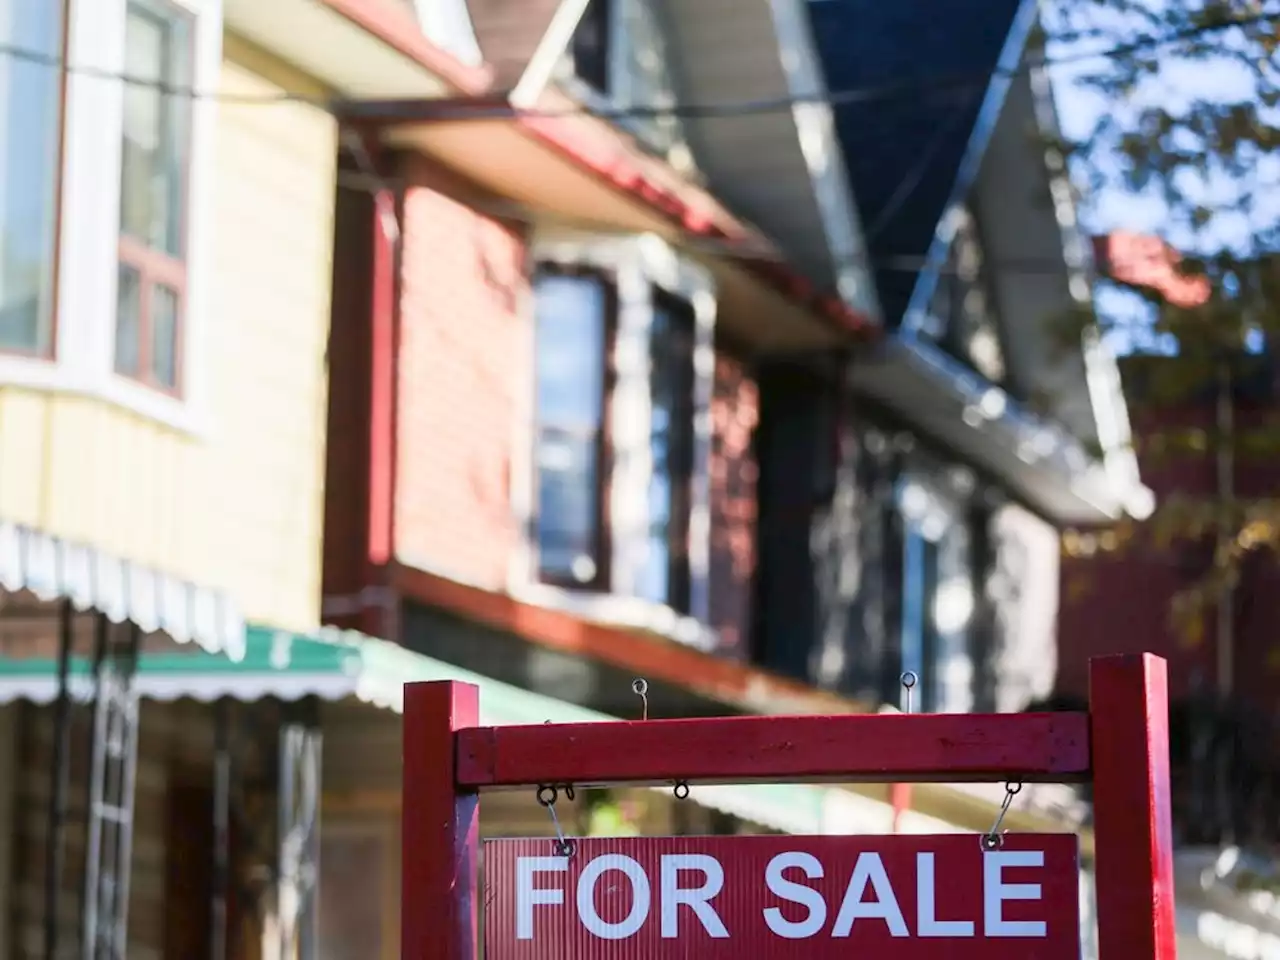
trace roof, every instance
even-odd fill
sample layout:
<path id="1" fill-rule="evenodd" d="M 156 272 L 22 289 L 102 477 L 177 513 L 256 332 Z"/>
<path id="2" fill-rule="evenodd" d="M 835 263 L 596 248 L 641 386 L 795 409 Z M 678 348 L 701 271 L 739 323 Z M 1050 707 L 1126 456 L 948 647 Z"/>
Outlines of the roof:
<path id="1" fill-rule="evenodd" d="M 885 89 L 887 95 L 836 104 L 835 115 L 837 135 L 864 223 L 870 257 L 876 265 L 895 257 L 924 257 L 931 248 L 941 220 L 963 178 L 977 173 L 964 167 L 972 145 L 985 136 L 983 109 L 989 86 L 1020 15 L 1031 0 L 986 0 L 982 3 L 886 3 L 881 0 L 842 0 L 808 3 L 816 43 L 829 88 L 834 91 Z M 919 274 L 910 270 L 881 268 L 875 274 L 886 325 L 893 325 L 904 316 Z"/>

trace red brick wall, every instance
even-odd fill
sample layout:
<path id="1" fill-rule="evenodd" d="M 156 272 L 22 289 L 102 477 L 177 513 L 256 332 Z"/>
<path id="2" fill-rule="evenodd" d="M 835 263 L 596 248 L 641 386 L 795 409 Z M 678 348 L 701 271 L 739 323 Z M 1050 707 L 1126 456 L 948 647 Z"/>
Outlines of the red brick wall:
<path id="1" fill-rule="evenodd" d="M 757 508 L 756 489 L 758 471 L 751 440 L 758 418 L 758 390 L 743 364 L 722 351 L 717 355 L 711 413 L 712 439 L 710 470 L 710 625 L 719 630 L 722 654 L 744 658 L 749 655 L 753 577 L 756 565 L 755 544 Z"/>
<path id="2" fill-rule="evenodd" d="M 520 532 L 511 499 L 511 452 L 528 446 L 516 435 L 531 400 L 532 322 L 525 271 L 525 246 L 520 232 L 453 199 L 466 191 L 444 179 L 419 158 L 405 159 L 401 175 L 409 184 L 404 201 L 399 336 L 395 495 L 395 552 L 400 561 L 490 587 L 503 587 Z"/>
<path id="3" fill-rule="evenodd" d="M 1186 695 L 1196 675 L 1209 690 L 1216 685 L 1214 612 L 1208 611 L 1203 637 L 1189 638 L 1170 622 L 1173 596 L 1196 583 L 1210 554 L 1185 542 L 1163 544 L 1141 537 L 1114 553 L 1083 559 L 1064 558 L 1059 627 L 1059 690 L 1084 695 L 1087 691 L 1087 661 L 1092 655 L 1152 651 L 1169 659 L 1171 693 L 1176 699 Z M 1280 569 L 1273 554 L 1261 552 L 1246 563 L 1237 592 L 1234 686 L 1241 701 L 1271 711 L 1280 700 L 1280 610 L 1273 598 L 1280 594 Z M 1179 493 L 1194 499 L 1211 497 L 1215 488 L 1215 464 L 1211 454 L 1157 455 L 1148 449 L 1141 457 L 1142 478 L 1164 504 Z M 1244 497 L 1274 496 L 1280 485 L 1280 462 L 1272 458 L 1241 458 L 1236 469 L 1237 490 Z M 1213 425 L 1210 412 L 1201 410 L 1160 413 L 1157 429 L 1145 431 L 1137 424 L 1138 435 L 1168 434 L 1171 426 L 1207 430 Z M 1262 423 L 1269 410 L 1237 409 L 1237 421 L 1243 431 Z"/>

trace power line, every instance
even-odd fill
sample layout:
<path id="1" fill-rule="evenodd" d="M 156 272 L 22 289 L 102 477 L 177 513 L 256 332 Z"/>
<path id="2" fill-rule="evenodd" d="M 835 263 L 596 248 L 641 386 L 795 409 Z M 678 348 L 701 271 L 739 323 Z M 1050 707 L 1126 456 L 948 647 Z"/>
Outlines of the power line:
<path id="1" fill-rule="evenodd" d="M 661 118 L 715 118 L 781 112 L 803 105 L 848 106 L 926 92 L 978 88 L 997 77 L 1011 78 L 1029 70 L 1059 67 L 1094 60 L 1115 59 L 1229 30 L 1280 21 L 1280 11 L 1198 25 L 1161 35 L 1143 37 L 1126 44 L 1054 58 L 1033 56 L 1016 67 L 899 78 L 889 81 L 807 95 L 700 104 L 654 104 L 595 110 L 578 104 L 564 108 L 518 108 L 505 102 L 489 104 L 464 101 L 414 101 L 424 109 L 423 121 L 477 120 L 528 117 L 592 116 L 603 120 Z M 331 114 L 348 116 L 377 110 L 378 106 L 284 92 L 266 95 L 243 95 L 195 88 L 88 65 L 69 63 L 65 58 L 14 44 L 0 44 L 0 55 L 71 74 L 120 82 L 126 85 L 156 90 L 168 96 L 243 105 L 305 104 Z M 404 105 L 388 102 L 382 108 Z"/>

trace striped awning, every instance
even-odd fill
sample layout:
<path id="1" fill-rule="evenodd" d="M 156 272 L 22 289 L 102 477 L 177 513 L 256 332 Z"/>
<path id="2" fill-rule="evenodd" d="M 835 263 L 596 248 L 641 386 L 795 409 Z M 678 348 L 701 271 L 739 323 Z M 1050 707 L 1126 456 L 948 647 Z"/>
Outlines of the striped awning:
<path id="1" fill-rule="evenodd" d="M 330 701 L 352 698 L 397 713 L 403 708 L 403 685 L 409 681 L 452 680 L 473 683 L 480 688 L 481 722 L 487 725 L 612 722 L 618 719 L 580 706 L 500 682 L 360 633 L 325 629 L 306 635 L 251 625 L 245 631 L 244 655 L 238 661 L 198 650 L 143 651 L 139 657 L 137 684 L 142 697 L 162 701 L 188 699 L 209 702 L 225 697 L 247 702 L 269 697 L 290 700 L 311 696 Z M 836 788 L 812 785 L 751 784 L 692 787 L 691 798 L 700 805 L 788 834 L 886 832 L 892 819 L 889 805 Z M 57 696 L 56 668 L 53 659 L 0 659 L 0 704 L 18 699 L 48 704 Z M 70 667 L 70 695 L 86 701 L 92 693 L 90 662 L 84 657 L 73 657 Z"/>
<path id="2" fill-rule="evenodd" d="M 116 623 L 133 622 L 145 633 L 161 632 L 179 643 L 194 643 L 207 652 L 238 659 L 245 651 L 245 625 L 236 603 L 225 593 L 185 581 L 82 544 L 76 544 L 23 525 L 0 520 L 0 590 L 13 594 L 27 593 L 44 602 L 68 600 L 81 612 L 98 611 Z"/>

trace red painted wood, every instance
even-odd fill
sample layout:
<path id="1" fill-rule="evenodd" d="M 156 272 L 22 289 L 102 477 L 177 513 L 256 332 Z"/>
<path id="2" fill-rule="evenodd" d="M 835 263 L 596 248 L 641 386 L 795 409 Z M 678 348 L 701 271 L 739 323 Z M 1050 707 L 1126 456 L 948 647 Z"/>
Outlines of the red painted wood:
<path id="1" fill-rule="evenodd" d="M 1164 660 L 1149 653 L 1093 659 L 1090 669 L 1090 710 L 1092 731 L 1097 910 L 1100 960 L 1176 960 L 1176 939 L 1169 768 L 1167 668 Z"/>
<path id="2" fill-rule="evenodd" d="M 506 960 L 675 960 L 846 960 L 853 957 L 923 960 L 1079 960 L 1078 838 L 1063 834 L 1007 835 L 1001 849 L 985 857 L 976 835 L 935 836 L 713 837 L 581 839 L 571 860 L 555 856 L 549 840 L 496 840 L 485 843 L 485 955 Z M 888 916 L 866 916 L 841 925 L 840 914 L 852 886 L 851 903 L 878 904 Z M 776 869 L 771 889 L 769 866 L 775 857 L 790 853 L 810 857 L 808 864 Z M 701 890 L 709 884 L 704 905 L 676 904 L 673 890 Z M 999 863 L 1027 854 L 1040 854 L 1041 865 Z M 1043 929 L 1005 927 L 1006 923 L 1043 923 Z M 809 888 L 805 891 L 778 885 L 777 878 Z M 866 883 L 868 873 L 890 889 Z M 1003 884 L 1024 886 L 1019 892 L 1002 889 Z M 1024 893 L 1035 899 L 1015 899 L 1009 893 Z M 669 865 L 664 885 L 663 860 Z"/>
<path id="3" fill-rule="evenodd" d="M 457 783 L 470 787 L 524 786 L 545 783 L 598 784 L 602 783 L 731 782 L 766 780 L 793 782 L 825 780 L 882 782 L 993 781 L 1015 776 L 1026 781 L 1068 781 L 1086 779 L 1089 769 L 1088 718 L 1084 713 L 1000 715 L 860 715 L 692 719 L 484 728 L 463 731 L 459 736 Z"/>
<path id="4" fill-rule="evenodd" d="M 401 957 L 405 960 L 476 960 L 477 940 L 478 794 L 453 787 L 455 732 L 477 724 L 479 716 L 478 687 L 456 682 L 407 683 L 404 688 L 403 743 Z"/>
<path id="5" fill-rule="evenodd" d="M 368 559 L 375 568 L 386 564 L 392 557 L 395 454 L 396 360 L 396 248 L 399 242 L 394 198 L 389 190 L 379 190 L 374 197 L 370 307 L 371 339 L 371 364 Z M 377 158 L 376 145 L 369 143 L 369 156 Z"/>

